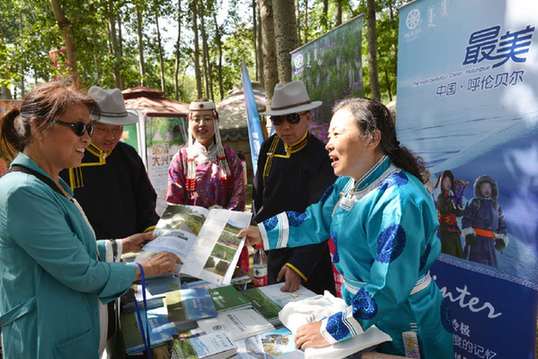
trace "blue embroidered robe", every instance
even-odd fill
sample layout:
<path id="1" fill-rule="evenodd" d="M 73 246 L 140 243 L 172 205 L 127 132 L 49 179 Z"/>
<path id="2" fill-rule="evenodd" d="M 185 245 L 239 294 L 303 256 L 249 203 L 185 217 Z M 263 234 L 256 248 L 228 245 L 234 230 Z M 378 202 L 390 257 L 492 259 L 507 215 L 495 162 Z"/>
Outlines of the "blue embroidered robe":
<path id="1" fill-rule="evenodd" d="M 268 219 L 259 225 L 266 248 L 294 247 L 320 242 L 331 236 L 336 244 L 335 264 L 344 277 L 345 281 L 343 296 L 349 306 L 346 311 L 334 314 L 322 321 L 321 334 L 331 343 L 345 340 L 364 331 L 373 324 L 391 336 L 393 342 L 380 346 L 382 352 L 405 355 L 402 332 L 413 331 L 417 334 L 422 358 L 453 358 L 451 336 L 441 324 L 440 305 L 443 297 L 435 283 L 427 281 L 429 268 L 439 255 L 441 244 L 436 234 L 438 227 L 437 212 L 431 197 L 420 181 L 411 174 L 392 165 L 385 155 L 359 182 L 347 177 L 340 177 L 318 203 L 309 206 L 304 213 L 292 212 L 282 213 Z M 411 290 L 423 282 L 422 289 L 411 295 Z"/>

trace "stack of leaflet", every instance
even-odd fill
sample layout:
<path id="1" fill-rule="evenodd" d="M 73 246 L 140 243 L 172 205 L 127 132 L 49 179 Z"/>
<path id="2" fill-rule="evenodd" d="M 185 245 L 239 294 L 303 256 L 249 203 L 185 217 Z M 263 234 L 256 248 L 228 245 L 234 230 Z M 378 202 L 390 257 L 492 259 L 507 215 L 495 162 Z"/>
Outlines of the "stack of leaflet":
<path id="1" fill-rule="evenodd" d="M 274 329 L 273 325 L 263 318 L 259 313 L 252 309 L 240 309 L 242 310 L 228 311 L 219 313 L 217 317 L 198 321 L 198 327 L 206 333 L 211 333 L 217 331 L 224 331 L 232 341 L 244 339 L 250 336 L 257 335 L 265 332 Z"/>
<path id="2" fill-rule="evenodd" d="M 216 332 L 182 340 L 178 339 L 174 340 L 171 355 L 171 359 L 222 359 L 230 357 L 236 353 L 237 349 L 233 342 L 228 338 L 224 332 Z"/>
<path id="3" fill-rule="evenodd" d="M 207 289 L 201 288 L 196 289 L 184 289 L 157 294 L 160 296 L 150 298 L 147 302 L 147 313 L 150 335 L 150 340 L 152 348 L 173 340 L 173 337 L 180 333 L 197 327 L 196 321 L 200 319 L 212 318 L 217 316 L 217 312 Z M 144 344 L 136 317 L 134 302 L 123 306 L 123 315 L 121 316 L 122 330 L 127 353 L 131 355 L 144 352 Z M 142 302 L 138 302 L 138 306 L 141 311 L 140 315 L 144 330 L 146 325 Z"/>
<path id="4" fill-rule="evenodd" d="M 176 325 L 179 331 L 184 331 L 196 328 L 196 321 L 201 319 L 217 317 L 217 312 L 207 289 L 203 288 L 194 288 L 192 289 L 182 289 L 166 293 L 165 299 L 164 300 L 168 315 L 168 320 Z"/>
<path id="5" fill-rule="evenodd" d="M 162 276 L 150 278 L 146 278 L 145 282 L 146 288 L 146 298 L 149 299 L 156 297 L 164 297 L 165 293 L 170 291 L 179 290 L 181 286 L 179 276 L 175 275 L 170 275 L 166 276 Z M 136 286 L 135 297 L 139 302 L 143 300 L 142 286 L 139 284 Z"/>
<path id="6" fill-rule="evenodd" d="M 253 307 L 255 309 L 267 320 L 274 325 L 280 325 L 280 321 L 278 315 L 281 309 L 288 303 L 316 296 L 316 293 L 313 292 L 306 288 L 301 286 L 296 292 L 283 292 L 279 289 L 283 286 L 282 282 L 268 286 L 249 289 L 240 293 L 243 295 L 249 300 Z"/>
<path id="7" fill-rule="evenodd" d="M 216 309 L 219 312 L 223 312 L 236 310 L 241 309 L 250 308 L 251 304 L 248 299 L 244 296 L 233 286 L 227 286 L 210 289 L 208 289 Z"/>
<path id="8" fill-rule="evenodd" d="M 162 298 L 155 298 L 155 300 L 160 300 L 162 306 L 147 310 L 148 321 L 150 332 L 150 340 L 152 349 L 164 343 L 171 341 L 178 331 L 174 323 L 169 322 L 167 312 L 162 302 Z M 137 323 L 136 312 L 122 314 L 121 319 L 122 332 L 125 344 L 127 355 L 133 355 L 144 352 L 144 344 L 139 327 Z M 146 328 L 145 316 L 141 314 L 142 326 Z M 139 307 L 143 304 L 139 303 Z"/>
<path id="9" fill-rule="evenodd" d="M 180 284 L 178 276 L 164 276 L 146 279 L 147 314 L 149 323 L 151 347 L 155 347 L 172 340 L 174 335 L 178 333 L 177 327 L 168 320 L 168 315 L 163 299 L 167 291 L 179 289 Z M 137 321 L 134 301 L 138 301 L 138 307 L 143 311 L 143 302 L 142 287 L 137 285 L 135 294 L 133 300 L 122 305 L 122 314 L 121 319 L 122 333 L 127 353 L 132 356 L 144 352 L 144 344 Z M 141 318 L 145 329 L 145 317 L 141 311 Z"/>

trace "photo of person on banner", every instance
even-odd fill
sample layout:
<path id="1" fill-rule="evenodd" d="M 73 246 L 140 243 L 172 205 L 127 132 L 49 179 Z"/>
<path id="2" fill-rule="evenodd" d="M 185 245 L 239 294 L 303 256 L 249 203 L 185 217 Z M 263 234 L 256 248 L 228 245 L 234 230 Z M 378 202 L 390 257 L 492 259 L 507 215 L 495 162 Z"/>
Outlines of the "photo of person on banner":
<path id="1" fill-rule="evenodd" d="M 330 236 L 336 244 L 337 254 L 334 258 L 337 268 L 344 277 L 343 297 L 348 307 L 323 319 L 301 326 L 295 334 L 297 347 L 322 347 L 345 341 L 361 334 L 374 325 L 391 337 L 391 342 L 380 344 L 376 350 L 388 354 L 408 355 L 420 353 L 420 358 L 453 359 L 452 336 L 441 323 L 442 294 L 428 271 L 440 254 L 441 245 L 437 235 L 438 224 L 437 213 L 433 199 L 422 182 L 423 163 L 397 141 L 394 123 L 387 108 L 377 101 L 359 98 L 345 99 L 335 106 L 329 129 L 329 141 L 326 146 L 334 172 L 339 177 L 318 202 L 309 206 L 302 213 L 290 211 L 281 213 L 241 232 L 251 243 L 263 243 L 266 249 L 301 246 L 324 241 Z"/>
<path id="2" fill-rule="evenodd" d="M 439 178 L 436 187 L 440 187 L 440 191 L 436 203 L 438 212 L 439 224 L 439 236 L 441 240 L 442 248 L 442 253 L 449 254 L 456 257 L 463 258 L 463 252 L 461 242 L 461 231 L 457 222 L 457 218 L 462 216 L 464 209 L 462 196 L 467 182 L 459 180 L 455 180 L 451 170 L 444 170 Z"/>
<path id="3" fill-rule="evenodd" d="M 465 259 L 495 267 L 497 267 L 497 262 L 496 251 L 502 251 L 508 244 L 507 230 L 502 209 L 498 201 L 498 187 L 496 182 L 492 177 L 486 176 L 480 176 L 475 180 L 474 187 L 474 197 L 470 200 L 465 208 L 462 220 L 463 234 L 465 238 Z"/>

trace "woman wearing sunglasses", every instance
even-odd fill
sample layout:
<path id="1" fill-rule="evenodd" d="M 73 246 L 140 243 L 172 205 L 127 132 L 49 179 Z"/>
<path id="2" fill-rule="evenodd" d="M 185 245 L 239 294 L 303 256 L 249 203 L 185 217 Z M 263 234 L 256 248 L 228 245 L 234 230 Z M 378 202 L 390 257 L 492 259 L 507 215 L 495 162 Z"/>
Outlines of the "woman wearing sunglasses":
<path id="1" fill-rule="evenodd" d="M 318 203 L 311 205 L 302 213 L 282 213 L 242 232 L 251 242 L 263 242 L 266 248 L 295 247 L 323 241 L 330 236 L 335 243 L 336 253 L 332 258 L 344 279 L 343 296 L 349 308 L 325 318 L 320 317 L 298 329 L 295 335 L 297 347 L 323 347 L 359 335 L 374 325 L 391 336 L 392 341 L 380 345 L 378 349 L 381 353 L 405 355 L 412 357 L 443 359 L 453 358 L 451 336 L 441 323 L 441 292 L 429 274 L 429 269 L 440 253 L 441 245 L 436 233 L 438 228 L 436 208 L 430 195 L 421 182 L 422 164 L 397 140 L 395 127 L 388 109 L 379 102 L 365 99 L 347 99 L 336 105 L 329 129 L 329 140 L 326 146 L 334 172 L 339 178 Z"/>
<path id="2" fill-rule="evenodd" d="M 20 110 L 12 110 L 6 114 L 2 122 L 1 140 L 11 144 L 19 153 L 11 164 L 10 172 L 0 179 L 0 323 L 3 339 L 3 358 L 98 358 L 106 342 L 106 303 L 123 294 L 140 274 L 138 266 L 119 263 L 106 263 L 103 259 L 112 257 L 113 244 L 108 241 L 96 241 L 94 232 L 67 185 L 59 176 L 60 170 L 79 165 L 90 139 L 94 127 L 89 114 L 97 110 L 95 102 L 61 80 L 35 87 L 23 100 Z M 175 271 L 178 259 L 172 254 L 160 254 L 140 264 L 147 276 Z M 140 248 L 144 242 L 151 239 L 151 234 L 137 234 L 114 242 L 126 252 Z"/>

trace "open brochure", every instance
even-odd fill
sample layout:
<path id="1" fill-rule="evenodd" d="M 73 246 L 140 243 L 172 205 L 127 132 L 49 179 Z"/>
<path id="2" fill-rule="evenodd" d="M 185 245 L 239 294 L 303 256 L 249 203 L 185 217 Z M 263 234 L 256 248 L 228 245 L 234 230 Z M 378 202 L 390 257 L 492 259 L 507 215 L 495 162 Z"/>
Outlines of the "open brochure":
<path id="1" fill-rule="evenodd" d="M 181 272 L 219 285 L 229 284 L 233 274 L 245 240 L 237 237 L 238 232 L 250 224 L 251 213 L 220 209 L 206 209 L 202 207 L 182 205 L 168 205 L 157 225 L 155 231 L 156 239 L 150 242 L 143 248 L 143 252 L 157 252 L 164 251 L 176 254 L 182 261 Z"/>

